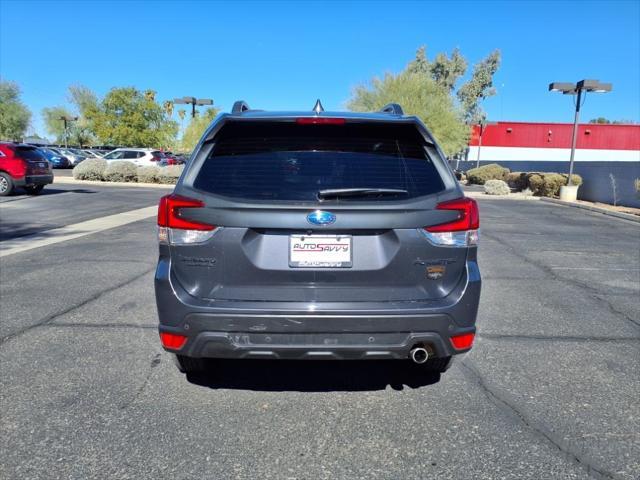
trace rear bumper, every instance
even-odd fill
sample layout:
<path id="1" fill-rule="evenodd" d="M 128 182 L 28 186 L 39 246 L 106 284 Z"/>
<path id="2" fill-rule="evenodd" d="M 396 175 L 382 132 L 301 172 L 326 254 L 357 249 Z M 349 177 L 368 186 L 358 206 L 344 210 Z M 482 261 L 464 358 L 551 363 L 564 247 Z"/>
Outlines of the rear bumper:
<path id="1" fill-rule="evenodd" d="M 234 332 L 202 331 L 195 335 L 185 331 L 180 332 L 160 326 L 160 331 L 178 333 L 188 336 L 188 342 L 179 350 L 164 348 L 170 352 L 197 358 L 258 359 L 319 360 L 332 360 L 407 359 L 412 349 L 416 347 L 426 348 L 431 358 L 444 358 L 467 352 L 471 349 L 455 350 L 449 341 L 450 334 L 433 331 L 390 334 L 371 332 L 361 334 L 339 333 L 325 333 L 309 335 L 293 334 L 288 335 L 274 334 L 265 334 L 257 335 L 250 332 Z M 476 332 L 473 327 L 465 332 Z"/>
<path id="2" fill-rule="evenodd" d="M 32 185 L 44 185 L 53 183 L 54 178 L 53 174 L 44 174 L 42 175 L 28 175 L 24 177 L 14 180 L 15 185 L 22 187 Z"/>
<path id="3" fill-rule="evenodd" d="M 171 281 L 169 265 L 160 262 L 156 271 L 155 286 L 160 331 L 187 336 L 187 343 L 179 350 L 166 350 L 191 357 L 212 358 L 327 359 L 406 359 L 411 349 L 417 346 L 425 346 L 433 357 L 443 358 L 468 351 L 454 349 L 449 338 L 453 336 L 474 332 L 481 285 L 480 275 L 475 260 L 467 264 L 467 273 L 458 286 L 446 298 L 422 303 L 383 305 L 364 304 L 336 305 L 311 304 L 307 305 L 264 302 L 260 305 L 234 302 L 214 302 L 204 305 L 189 295 L 176 283 Z"/>

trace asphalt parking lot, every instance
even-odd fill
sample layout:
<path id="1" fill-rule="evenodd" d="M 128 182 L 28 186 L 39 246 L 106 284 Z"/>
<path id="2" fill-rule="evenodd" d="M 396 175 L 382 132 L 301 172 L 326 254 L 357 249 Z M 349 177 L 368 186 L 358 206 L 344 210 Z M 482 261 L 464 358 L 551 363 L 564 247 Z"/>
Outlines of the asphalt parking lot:
<path id="1" fill-rule="evenodd" d="M 640 478 L 640 225 L 591 212 L 536 201 L 480 199 L 482 228 L 480 260 L 484 282 L 479 321 L 479 336 L 473 351 L 440 377 L 427 377 L 404 362 L 227 362 L 206 378 L 186 379 L 159 346 L 152 278 L 156 259 L 155 217 L 139 220 L 0 257 L 0 477 L 8 479 L 284 478 L 529 479 Z M 55 240 L 59 230 L 77 223 L 152 206 L 167 190 L 56 183 L 38 197 L 16 196 L 0 200 L 0 247 L 7 242 L 29 243 L 29 234 Z"/>

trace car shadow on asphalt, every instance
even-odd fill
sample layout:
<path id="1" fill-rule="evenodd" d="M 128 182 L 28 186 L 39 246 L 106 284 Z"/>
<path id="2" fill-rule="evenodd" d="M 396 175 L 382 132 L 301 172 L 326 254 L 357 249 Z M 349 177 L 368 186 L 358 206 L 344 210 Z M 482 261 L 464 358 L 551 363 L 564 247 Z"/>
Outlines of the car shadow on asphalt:
<path id="1" fill-rule="evenodd" d="M 347 391 L 366 391 L 385 390 L 388 386 L 395 390 L 402 390 L 406 387 L 414 389 L 434 384 L 440 380 L 440 374 L 427 372 L 421 366 L 405 361 L 387 361 L 381 360 L 359 361 L 300 361 L 288 360 L 284 361 L 272 360 L 218 360 L 210 363 L 205 374 L 187 374 L 187 380 L 193 384 L 214 389 L 232 389 L 262 391 L 289 391 L 312 392 Z"/>
<path id="2" fill-rule="evenodd" d="M 47 238 L 51 235 L 48 231 L 60 226 L 55 224 L 51 225 L 8 222 L 0 222 L 0 241 L 10 240 L 31 235 L 38 234 L 38 239 L 42 239 Z"/>
<path id="3" fill-rule="evenodd" d="M 80 193 L 91 194 L 98 193 L 97 191 L 84 188 L 61 189 L 51 188 L 46 188 L 38 195 L 46 195 L 64 193 Z"/>
<path id="4" fill-rule="evenodd" d="M 83 188 L 69 189 L 64 189 L 50 188 L 46 187 L 37 195 L 29 195 L 23 192 L 19 189 L 13 194 L 5 197 L 1 197 L 0 204 L 13 202 L 35 198 L 46 196 L 59 194 L 66 193 L 79 193 L 88 194 L 99 193 L 95 191 Z"/>

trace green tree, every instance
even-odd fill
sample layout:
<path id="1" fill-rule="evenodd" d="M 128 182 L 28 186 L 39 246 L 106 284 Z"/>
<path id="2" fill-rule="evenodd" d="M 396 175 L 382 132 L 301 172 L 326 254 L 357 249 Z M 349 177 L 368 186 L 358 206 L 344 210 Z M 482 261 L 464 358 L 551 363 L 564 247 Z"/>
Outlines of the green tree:
<path id="1" fill-rule="evenodd" d="M 155 101 L 155 92 L 150 90 L 142 92 L 132 87 L 112 88 L 104 98 L 92 119 L 93 130 L 102 143 L 114 145 L 145 147 L 169 147 L 174 143 L 178 130 L 178 124 L 168 118 L 161 105 Z"/>
<path id="2" fill-rule="evenodd" d="M 46 131 L 55 138 L 56 143 L 64 143 L 65 132 L 64 129 L 64 121 L 59 118 L 63 116 L 69 118 L 74 116 L 70 110 L 61 106 L 56 106 L 54 107 L 47 107 L 42 110 L 42 115 Z M 70 138 L 69 139 L 69 143 L 74 143 Z M 68 123 L 68 127 L 70 127 L 72 123 Z"/>
<path id="3" fill-rule="evenodd" d="M 475 65 L 473 70 L 472 77 L 458 89 L 457 95 L 463 110 L 465 119 L 468 124 L 476 124 L 484 120 L 486 116 L 480 105 L 480 101 L 488 97 L 495 95 L 496 91 L 493 87 L 493 76 L 499 67 L 501 59 L 501 55 L 499 50 L 495 50 L 484 59 Z"/>
<path id="4" fill-rule="evenodd" d="M 440 53 L 436 56 L 430 67 L 430 73 L 435 82 L 447 89 L 450 93 L 453 89 L 458 79 L 465 74 L 467 67 L 467 61 L 461 54 L 458 48 L 455 48 L 449 58 L 446 54 Z"/>
<path id="5" fill-rule="evenodd" d="M 42 115 L 47 132 L 55 137 L 57 143 L 64 143 L 66 133 L 68 143 L 74 145 L 89 145 L 94 142 L 95 138 L 93 131 L 93 118 L 100 109 L 98 99 L 94 92 L 82 85 L 71 85 L 68 90 L 68 100 L 72 107 L 58 106 L 52 107 L 48 107 L 42 110 Z M 59 118 L 63 116 L 70 118 L 78 117 L 76 121 L 67 122 L 67 132 L 64 131 L 64 121 Z"/>
<path id="6" fill-rule="evenodd" d="M 597 118 L 589 120 L 590 125 L 591 124 L 611 124 L 615 125 L 628 124 L 634 124 L 636 123 L 632 120 L 627 120 L 623 119 L 619 120 L 614 120 L 612 121 L 604 117 L 597 117 Z"/>
<path id="7" fill-rule="evenodd" d="M 416 53 L 415 59 L 408 64 L 406 71 L 413 74 L 418 73 L 431 75 L 431 65 L 427 57 L 426 52 L 426 46 L 423 45 L 419 47 Z"/>
<path id="8" fill-rule="evenodd" d="M 14 82 L 0 80 L 0 139 L 7 140 L 21 140 L 23 137 L 29 125 L 31 114 L 27 107 L 20 101 L 20 87 Z"/>
<path id="9" fill-rule="evenodd" d="M 460 52 L 458 48 L 454 49 L 450 57 L 443 53 L 439 53 L 431 63 L 428 59 L 425 46 L 420 46 L 416 53 L 415 59 L 408 64 L 406 70 L 409 73 L 420 73 L 428 75 L 438 84 L 450 91 L 452 91 L 458 79 L 465 74 L 467 67 L 467 62 Z"/>
<path id="10" fill-rule="evenodd" d="M 388 103 L 401 103 L 406 114 L 415 115 L 422 119 L 429 128 L 446 154 L 451 155 L 457 153 L 466 146 L 469 134 L 469 128 L 464 123 L 459 110 L 454 104 L 453 99 L 445 87 L 437 83 L 427 74 L 418 70 L 408 68 L 405 72 L 395 75 L 388 73 L 382 79 L 374 78 L 370 85 L 363 85 L 356 87 L 347 106 L 352 111 L 374 111 L 378 110 Z"/>
<path id="11" fill-rule="evenodd" d="M 100 111 L 100 107 L 98 99 L 95 93 L 87 87 L 82 85 L 73 85 L 69 87 L 69 101 L 74 105 L 75 109 L 78 113 L 78 120 L 71 125 L 70 132 L 70 138 L 73 143 L 79 145 L 89 145 L 95 142 L 96 138 L 94 131 L 94 127 L 93 120 Z"/>
<path id="12" fill-rule="evenodd" d="M 81 119 L 90 120 L 96 113 L 99 109 L 99 102 L 95 93 L 87 87 L 82 85 L 73 85 L 69 87 L 69 94 L 68 98 L 69 102 L 73 104 L 77 110 Z"/>
<path id="13" fill-rule="evenodd" d="M 219 109 L 215 107 L 210 107 L 203 114 L 193 118 L 185 130 L 181 142 L 181 148 L 185 151 L 189 152 L 193 150 L 207 128 L 215 117 L 219 112 Z M 180 110 L 179 113 L 184 111 Z"/>

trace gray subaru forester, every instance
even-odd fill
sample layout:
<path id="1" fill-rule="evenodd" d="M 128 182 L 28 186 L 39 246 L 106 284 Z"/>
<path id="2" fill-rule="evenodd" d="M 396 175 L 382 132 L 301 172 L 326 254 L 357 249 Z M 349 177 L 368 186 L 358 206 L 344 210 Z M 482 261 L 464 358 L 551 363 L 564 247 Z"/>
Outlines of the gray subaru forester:
<path id="1" fill-rule="evenodd" d="M 400 359 L 421 364 L 425 371 L 444 372 L 455 354 L 467 352 L 473 344 L 481 283 L 477 260 L 479 217 L 476 201 L 465 197 L 432 135 L 418 118 L 404 115 L 400 106 L 392 103 L 376 113 L 324 112 L 319 101 L 310 112 L 267 112 L 249 109 L 245 102 L 236 102 L 230 114 L 220 114 L 203 135 L 172 194 L 161 198 L 158 215 L 159 261 L 154 279 L 162 347 L 175 354 L 179 369 L 187 374 L 202 371 L 211 359 Z"/>

